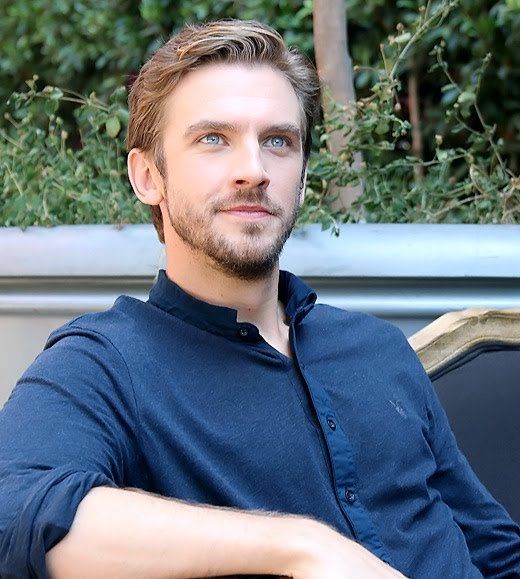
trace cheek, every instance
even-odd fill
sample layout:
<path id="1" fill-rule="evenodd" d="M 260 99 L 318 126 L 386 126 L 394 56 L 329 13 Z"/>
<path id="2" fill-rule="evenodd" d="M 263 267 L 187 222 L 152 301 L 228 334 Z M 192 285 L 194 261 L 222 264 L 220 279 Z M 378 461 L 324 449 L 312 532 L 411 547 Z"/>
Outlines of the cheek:
<path id="1" fill-rule="evenodd" d="M 272 167 L 272 169 L 269 173 L 271 178 L 271 183 L 286 199 L 292 199 L 296 193 L 300 190 L 300 186 L 302 173 L 301 163 L 293 163 L 295 164 L 287 165 L 282 167 L 278 166 Z"/>
<path id="2" fill-rule="evenodd" d="M 172 172 L 172 184 L 183 190 L 194 190 L 195 194 L 202 196 L 211 194 L 221 189 L 226 180 L 227 171 L 225 164 L 217 159 L 205 158 L 207 159 L 189 157 L 184 159 L 178 159 L 176 163 L 177 170 Z"/>

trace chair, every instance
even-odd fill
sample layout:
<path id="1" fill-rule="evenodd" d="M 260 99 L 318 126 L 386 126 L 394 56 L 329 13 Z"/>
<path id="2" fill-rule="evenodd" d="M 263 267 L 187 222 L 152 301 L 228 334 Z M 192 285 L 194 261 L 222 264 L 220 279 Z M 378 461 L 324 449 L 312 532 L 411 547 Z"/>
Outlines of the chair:
<path id="1" fill-rule="evenodd" d="M 476 308 L 445 314 L 411 337 L 409 341 L 416 352 L 434 385 L 440 400 L 446 412 L 459 446 L 480 479 L 497 500 L 505 507 L 516 522 L 520 522 L 520 309 L 504 310 L 493 310 Z"/>

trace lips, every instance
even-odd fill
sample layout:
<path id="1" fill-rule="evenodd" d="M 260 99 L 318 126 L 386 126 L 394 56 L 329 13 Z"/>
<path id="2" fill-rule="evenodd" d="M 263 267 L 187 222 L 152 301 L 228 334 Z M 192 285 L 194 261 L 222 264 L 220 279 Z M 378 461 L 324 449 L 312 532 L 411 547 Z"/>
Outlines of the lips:
<path id="1" fill-rule="evenodd" d="M 223 210 L 224 214 L 242 219 L 251 220 L 259 220 L 267 218 L 273 215 L 273 213 L 263 206 L 259 205 L 242 205 L 238 206 L 234 206 Z"/>
<path id="2" fill-rule="evenodd" d="M 260 205 L 241 205 L 237 206 L 231 207 L 225 210 L 226 212 L 230 212 L 237 213 L 235 212 L 254 213 L 262 213 L 271 214 L 271 212 L 266 208 Z"/>

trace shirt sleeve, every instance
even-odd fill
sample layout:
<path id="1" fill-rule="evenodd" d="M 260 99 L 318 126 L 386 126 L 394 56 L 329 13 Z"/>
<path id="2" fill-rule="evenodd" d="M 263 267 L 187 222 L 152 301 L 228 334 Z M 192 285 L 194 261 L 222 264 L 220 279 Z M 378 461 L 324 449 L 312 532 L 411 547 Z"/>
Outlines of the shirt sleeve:
<path id="1" fill-rule="evenodd" d="M 52 334 L 44 350 L 22 376 L 0 414 L 0 578 L 48 577 L 44 555 L 66 535 L 73 521 L 78 505 L 91 488 L 98 486 L 124 487 L 125 471 L 135 454 L 135 401 L 126 365 L 115 347 L 101 334 L 68 325 Z"/>
<path id="2" fill-rule="evenodd" d="M 461 529 L 465 537 L 473 564 L 480 570 L 484 577 L 520 577 L 520 530 L 502 506 L 496 501 L 479 480 L 466 459 L 458 447 L 445 412 L 427 375 L 423 372 L 427 397 L 427 411 L 430 425 L 429 434 L 429 443 L 437 464 L 436 474 L 430 481 L 431 486 L 439 492 L 443 501 L 450 507 L 454 519 Z"/>

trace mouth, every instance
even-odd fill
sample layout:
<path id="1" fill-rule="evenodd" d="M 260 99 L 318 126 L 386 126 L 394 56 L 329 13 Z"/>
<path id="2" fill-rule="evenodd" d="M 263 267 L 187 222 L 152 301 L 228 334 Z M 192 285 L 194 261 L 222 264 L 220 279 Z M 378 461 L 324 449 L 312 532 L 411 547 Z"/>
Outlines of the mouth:
<path id="1" fill-rule="evenodd" d="M 273 215 L 271 211 L 264 207 L 260 205 L 241 205 L 228 208 L 229 209 L 222 210 L 222 213 L 243 219 L 250 220 L 259 220 L 264 219 Z"/>

